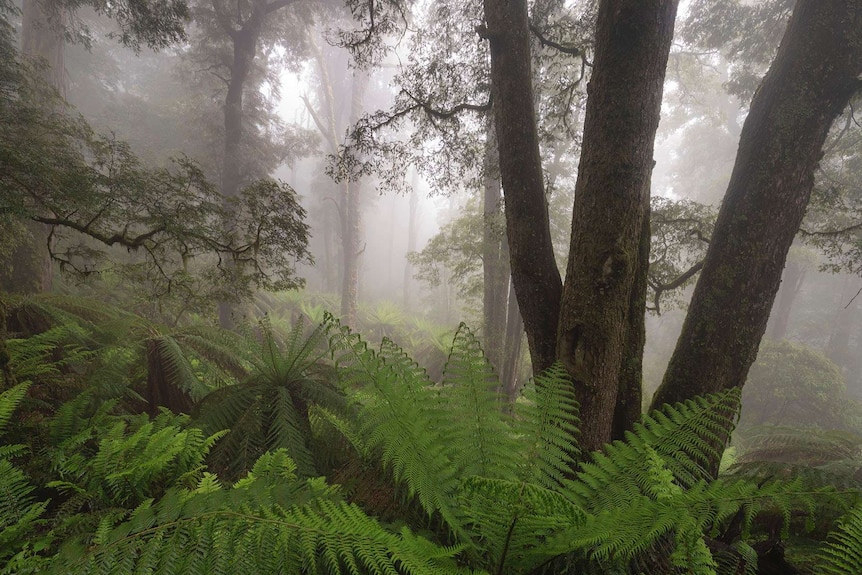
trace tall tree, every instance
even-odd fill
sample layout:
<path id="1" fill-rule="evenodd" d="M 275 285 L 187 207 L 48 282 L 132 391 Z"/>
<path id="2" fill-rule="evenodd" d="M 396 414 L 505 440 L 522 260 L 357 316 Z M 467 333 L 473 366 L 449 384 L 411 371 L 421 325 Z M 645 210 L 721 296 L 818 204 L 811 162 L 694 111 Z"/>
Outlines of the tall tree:
<path id="1" fill-rule="evenodd" d="M 199 31 L 196 35 L 196 53 L 192 56 L 195 60 L 206 64 L 207 70 L 224 83 L 222 156 L 220 166 L 221 193 L 228 203 L 239 195 L 241 189 L 261 174 L 250 173 L 243 149 L 249 125 L 247 117 L 248 100 L 254 100 L 267 73 L 266 69 L 275 47 L 282 48 L 290 58 L 300 44 L 298 31 L 290 28 L 302 21 L 288 8 L 299 0 L 213 0 L 200 4 L 194 12 Z M 220 302 L 219 307 L 219 321 L 224 328 L 234 325 L 234 309 L 230 302 Z M 234 223 L 228 220 L 224 223 L 229 231 Z"/>
<path id="2" fill-rule="evenodd" d="M 788 251 L 799 228 L 813 189 L 815 170 L 823 154 L 823 146 L 832 123 L 862 86 L 862 0 L 837 0 L 833 2 L 798 0 L 777 54 L 754 97 L 741 134 L 737 160 L 681 334 L 662 383 L 653 400 L 653 406 L 682 400 L 697 395 L 743 385 L 757 352 L 781 278 Z"/>

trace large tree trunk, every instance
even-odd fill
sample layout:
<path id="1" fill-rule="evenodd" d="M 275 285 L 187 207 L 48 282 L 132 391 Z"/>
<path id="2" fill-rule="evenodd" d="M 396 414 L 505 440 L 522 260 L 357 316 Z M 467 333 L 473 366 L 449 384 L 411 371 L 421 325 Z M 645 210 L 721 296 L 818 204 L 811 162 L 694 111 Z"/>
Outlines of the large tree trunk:
<path id="1" fill-rule="evenodd" d="M 583 450 L 596 450 L 610 440 L 625 353 L 630 314 L 643 314 L 643 309 L 630 310 L 631 303 L 643 301 L 633 295 L 636 277 L 646 269 L 641 264 L 642 230 L 647 218 L 655 136 L 659 121 L 664 79 L 674 26 L 677 0 L 608 0 L 601 3 L 597 21 L 595 58 L 588 91 L 583 144 L 575 195 L 570 252 L 559 323 L 558 354 L 573 378 L 580 407 L 581 428 L 580 443 Z"/>
<path id="2" fill-rule="evenodd" d="M 753 99 L 742 133 L 736 163 L 683 328 L 663 381 L 653 400 L 653 407 L 743 385 L 756 355 L 779 284 L 786 257 L 809 201 L 814 175 L 830 125 L 862 84 L 862 0 L 798 0 L 776 58 Z"/>
<path id="3" fill-rule="evenodd" d="M 512 277 L 527 335 L 534 372 L 538 372 L 550 366 L 556 360 L 556 333 L 562 284 L 554 257 L 547 204 L 545 195 L 532 86 L 530 39 L 526 0 L 484 0 L 486 26 L 479 31 L 489 41 L 491 57 L 491 84 L 501 177 L 505 202 L 506 222 Z"/>

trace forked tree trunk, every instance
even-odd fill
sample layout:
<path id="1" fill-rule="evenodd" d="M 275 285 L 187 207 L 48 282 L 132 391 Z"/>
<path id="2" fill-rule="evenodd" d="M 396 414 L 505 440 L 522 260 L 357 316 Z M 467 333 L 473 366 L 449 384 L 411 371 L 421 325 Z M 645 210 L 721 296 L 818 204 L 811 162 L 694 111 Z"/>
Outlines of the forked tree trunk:
<path id="1" fill-rule="evenodd" d="M 647 220 L 655 135 L 658 127 L 665 74 L 677 8 L 677 0 L 607 0 L 600 4 L 597 22 L 595 55 L 585 114 L 584 136 L 575 195 L 569 259 L 560 315 L 557 354 L 573 377 L 580 406 L 580 448 L 587 451 L 595 450 L 610 441 L 625 359 L 632 359 L 628 349 L 639 346 L 644 297 L 634 289 L 646 269 L 641 253 L 647 253 L 649 238 L 642 233 Z"/>
<path id="2" fill-rule="evenodd" d="M 679 340 L 662 383 L 652 402 L 656 406 L 743 385 L 757 352 L 779 284 L 787 255 L 808 204 L 816 170 L 830 126 L 862 84 L 862 0 L 798 0 L 776 57 L 754 97 L 742 133 L 735 166 Z"/>

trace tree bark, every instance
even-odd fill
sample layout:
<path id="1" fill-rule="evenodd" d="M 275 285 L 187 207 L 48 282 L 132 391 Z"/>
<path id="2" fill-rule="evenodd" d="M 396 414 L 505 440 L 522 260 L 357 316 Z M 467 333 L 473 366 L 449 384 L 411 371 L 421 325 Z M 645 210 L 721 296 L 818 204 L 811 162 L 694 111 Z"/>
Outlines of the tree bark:
<path id="1" fill-rule="evenodd" d="M 581 428 L 580 445 L 585 452 L 598 449 L 612 438 L 612 430 L 626 345 L 628 318 L 644 310 L 630 310 L 636 277 L 644 272 L 640 256 L 643 228 L 649 208 L 649 187 L 652 170 L 654 141 L 659 121 L 663 86 L 677 7 L 677 0 L 606 0 L 600 4 L 596 33 L 596 50 L 585 115 L 584 140 L 576 188 L 569 259 L 560 315 L 557 353 L 573 378 L 580 407 Z"/>
<path id="2" fill-rule="evenodd" d="M 562 283 L 553 252 L 547 203 L 545 196 L 532 84 L 530 35 L 526 0 L 484 0 L 485 26 L 478 29 L 479 33 L 489 41 L 491 57 L 491 87 L 502 184 L 504 197 L 512 279 L 526 330 L 534 372 L 538 372 L 550 366 L 556 359 L 556 334 Z"/>
<path id="3" fill-rule="evenodd" d="M 506 309 L 509 279 L 508 267 L 503 258 L 503 243 L 506 239 L 500 236 L 498 223 L 501 217 L 500 203 L 502 199 L 497 146 L 493 125 L 489 120 L 484 155 L 482 264 L 483 262 L 483 345 L 486 355 L 498 374 L 501 373 L 504 360 L 506 324 Z"/>
<path id="4" fill-rule="evenodd" d="M 651 233 L 649 221 L 649 207 L 642 226 L 637 267 L 634 283 L 631 293 L 624 337 L 623 357 L 619 382 L 619 388 L 616 400 L 611 435 L 611 440 L 624 439 L 626 431 L 630 431 L 641 418 L 643 407 L 643 355 L 646 338 L 646 328 L 645 321 Z"/>
<path id="5" fill-rule="evenodd" d="M 683 328 L 663 381 L 653 400 L 653 407 L 743 385 L 756 355 L 779 284 L 786 257 L 809 201 L 814 175 L 830 125 L 862 84 L 862 0 L 798 0 L 775 59 L 753 99 L 742 133 L 736 162 Z"/>

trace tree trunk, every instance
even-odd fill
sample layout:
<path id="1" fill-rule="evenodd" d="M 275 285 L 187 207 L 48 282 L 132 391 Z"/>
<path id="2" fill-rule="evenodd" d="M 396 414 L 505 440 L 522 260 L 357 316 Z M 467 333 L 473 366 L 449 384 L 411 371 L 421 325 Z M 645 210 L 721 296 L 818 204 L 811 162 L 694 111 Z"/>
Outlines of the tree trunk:
<path id="1" fill-rule="evenodd" d="M 623 439 L 626 431 L 631 430 L 636 422 L 640 420 L 643 408 L 643 356 L 646 339 L 645 319 L 651 233 L 648 209 L 642 229 L 639 249 L 638 264 L 631 293 L 627 321 L 619 386 L 614 413 L 611 440 Z"/>
<path id="2" fill-rule="evenodd" d="M 418 171 L 414 170 L 409 201 L 408 231 L 407 244 L 407 254 L 417 251 L 417 239 L 418 227 L 417 223 L 418 211 L 419 189 L 419 176 Z M 403 284 L 403 306 L 409 311 L 411 303 L 411 286 L 413 273 L 413 269 L 409 260 L 405 258 L 405 262 Z"/>
<path id="3" fill-rule="evenodd" d="M 344 213 L 344 227 L 342 240 L 343 254 L 343 275 L 341 309 L 342 318 L 347 325 L 356 325 L 358 301 L 360 257 L 364 249 L 360 247 L 361 237 L 361 224 L 360 201 L 361 185 L 359 181 L 347 181 L 344 185 L 345 202 L 342 206 Z M 355 70 L 353 78 L 353 84 L 351 92 L 351 100 L 350 123 L 355 124 L 362 112 L 362 105 L 369 79 L 367 72 L 360 70 Z"/>
<path id="4" fill-rule="evenodd" d="M 833 328 L 824 354 L 841 368 L 845 375 L 849 375 L 854 358 L 850 351 L 850 344 L 853 328 L 857 323 L 858 308 L 858 297 L 854 297 L 857 292 L 856 286 L 858 278 L 847 275 L 844 279 L 839 302 L 839 308 L 832 324 Z"/>
<path id="5" fill-rule="evenodd" d="M 653 400 L 653 407 L 743 385 L 756 355 L 779 284 L 786 257 L 809 201 L 814 175 L 830 125 L 862 84 L 862 0 L 798 0 L 774 62 L 753 99 L 742 133 L 737 158 L 683 328 L 663 381 Z"/>
<path id="6" fill-rule="evenodd" d="M 506 239 L 501 237 L 499 224 L 501 220 L 501 191 L 497 145 L 492 122 L 489 120 L 484 155 L 482 260 L 483 264 L 483 346 L 487 357 L 497 373 L 501 373 L 505 350 L 506 312 L 509 278 L 508 267 L 503 259 L 503 243 Z"/>
<path id="7" fill-rule="evenodd" d="M 257 49 L 257 43 L 263 21 L 262 16 L 257 17 L 253 14 L 241 29 L 232 33 L 233 60 L 230 69 L 230 76 L 223 109 L 224 119 L 224 141 L 221 180 L 221 189 L 222 197 L 226 205 L 230 207 L 230 201 L 238 196 L 242 183 L 242 155 L 241 145 L 244 128 L 243 123 L 243 94 L 246 82 L 250 74 Z M 232 329 L 235 325 L 235 306 L 228 302 L 218 302 L 219 325 L 225 329 Z M 224 223 L 229 232 L 234 225 L 235 221 L 229 221 Z M 227 265 L 235 265 L 233 261 Z"/>
<path id="8" fill-rule="evenodd" d="M 556 359 L 556 333 L 562 284 L 554 257 L 547 204 L 545 195 L 532 86 L 530 36 L 526 0 L 484 0 L 486 27 L 480 27 L 479 33 L 489 41 L 491 57 L 491 87 L 502 184 L 505 202 L 506 222 L 512 279 L 526 330 L 534 372 L 538 372 L 550 366 Z"/>
<path id="9" fill-rule="evenodd" d="M 630 315 L 642 314 L 644 309 L 630 310 L 632 303 L 641 299 L 633 295 L 636 278 L 645 268 L 641 263 L 642 230 L 647 218 L 655 136 L 659 121 L 663 85 L 677 8 L 677 0 L 606 0 L 600 4 L 596 34 L 596 50 L 585 115 L 584 140 L 575 195 L 570 253 L 560 315 L 557 353 L 573 378 L 580 407 L 580 447 L 586 451 L 599 449 L 612 438 L 612 430 L 619 389 Z"/>
<path id="10" fill-rule="evenodd" d="M 64 58 L 66 13 L 60 6 L 35 0 L 27 0 L 23 3 L 21 51 L 26 57 L 40 61 L 43 66 L 41 70 L 43 79 L 64 99 L 67 92 L 67 85 Z M 50 291 L 53 283 L 53 267 L 48 248 L 50 237 L 50 226 L 35 222 L 26 222 L 25 226 L 30 236 L 23 239 L 8 257 L 8 261 L 0 262 L 0 269 L 8 269 L 9 273 L 2 283 L 3 290 L 18 293 L 34 293 Z"/>
<path id="11" fill-rule="evenodd" d="M 768 334 L 772 339 L 778 341 L 786 338 L 790 317 L 793 307 L 793 303 L 800 290 L 805 277 L 805 268 L 797 262 L 791 261 L 786 265 L 782 275 L 781 286 L 778 293 L 778 304 L 770 318 L 771 326 Z"/>
<path id="12" fill-rule="evenodd" d="M 524 330 L 524 325 L 517 302 L 513 283 L 510 281 L 507 310 L 506 336 L 503 362 L 500 379 L 502 387 L 511 402 L 516 400 L 520 387 L 518 376 Z"/>

